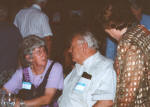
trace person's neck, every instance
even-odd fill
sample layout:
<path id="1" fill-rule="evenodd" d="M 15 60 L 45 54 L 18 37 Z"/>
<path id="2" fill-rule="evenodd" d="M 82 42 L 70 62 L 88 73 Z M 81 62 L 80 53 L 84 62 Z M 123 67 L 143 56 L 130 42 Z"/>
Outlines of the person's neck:
<path id="1" fill-rule="evenodd" d="M 124 35 L 126 33 L 127 29 L 127 27 L 126 27 L 121 30 L 120 31 L 120 36 L 121 34 L 120 38 L 117 39 L 117 41 L 121 41 L 119 40 L 123 37 L 121 36 Z"/>
<path id="2" fill-rule="evenodd" d="M 36 5 L 38 5 L 41 9 L 41 11 L 43 7 L 42 3 L 36 3 Z"/>
<path id="3" fill-rule="evenodd" d="M 83 62 L 91 56 L 95 54 L 97 51 L 93 49 L 89 50 L 89 52 L 86 52 L 86 55 L 85 53 L 81 60 L 81 63 L 79 64 L 83 64 Z"/>
<path id="4" fill-rule="evenodd" d="M 35 75 L 38 75 L 43 73 L 45 69 L 45 66 L 32 65 L 31 67 L 32 71 Z"/>
<path id="5" fill-rule="evenodd" d="M 41 10 L 42 10 L 42 8 L 40 4 L 36 3 L 35 3 L 31 6 L 38 9 Z"/>

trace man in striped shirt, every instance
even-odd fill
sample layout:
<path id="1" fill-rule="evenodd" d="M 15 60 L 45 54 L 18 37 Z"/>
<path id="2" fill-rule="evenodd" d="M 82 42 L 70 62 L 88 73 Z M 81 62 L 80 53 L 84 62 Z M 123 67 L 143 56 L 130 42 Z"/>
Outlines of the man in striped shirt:
<path id="1" fill-rule="evenodd" d="M 48 51 L 48 55 L 50 56 L 51 44 L 51 38 L 53 34 L 49 24 L 49 19 L 47 15 L 40 10 L 44 7 L 45 7 L 45 6 L 47 2 L 47 0 L 35 0 L 34 4 L 31 7 L 22 9 L 18 12 L 15 18 L 14 23 L 16 27 L 18 27 L 23 37 L 23 38 L 29 35 L 33 35 L 33 34 L 38 36 L 44 39 L 45 40 Z"/>

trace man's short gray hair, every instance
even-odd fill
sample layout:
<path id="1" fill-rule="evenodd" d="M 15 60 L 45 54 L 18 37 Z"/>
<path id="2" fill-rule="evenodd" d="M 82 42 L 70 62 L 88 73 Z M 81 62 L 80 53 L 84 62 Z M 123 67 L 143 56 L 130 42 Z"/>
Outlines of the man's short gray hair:
<path id="1" fill-rule="evenodd" d="M 87 43 L 89 48 L 92 48 L 97 50 L 98 49 L 99 49 L 98 41 L 97 40 L 91 32 L 87 31 L 81 33 L 79 33 L 82 37 L 83 39 L 78 40 L 78 44 L 79 42 L 80 44 L 84 42 L 86 42 Z"/>

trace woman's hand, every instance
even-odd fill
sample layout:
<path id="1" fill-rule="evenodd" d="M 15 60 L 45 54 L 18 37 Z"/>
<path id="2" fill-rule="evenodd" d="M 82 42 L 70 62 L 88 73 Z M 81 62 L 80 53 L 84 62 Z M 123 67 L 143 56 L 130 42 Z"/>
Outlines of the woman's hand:
<path id="1" fill-rule="evenodd" d="M 17 99 L 16 100 L 14 107 L 22 107 L 20 105 L 20 101 L 21 100 Z"/>

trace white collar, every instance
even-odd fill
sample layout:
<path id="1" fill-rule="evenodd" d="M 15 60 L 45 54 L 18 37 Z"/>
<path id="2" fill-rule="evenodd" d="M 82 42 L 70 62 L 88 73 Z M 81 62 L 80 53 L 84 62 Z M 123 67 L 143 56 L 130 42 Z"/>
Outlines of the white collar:
<path id="1" fill-rule="evenodd" d="M 38 5 L 37 4 L 33 4 L 32 7 L 37 9 L 41 10 L 41 7 Z"/>
<path id="2" fill-rule="evenodd" d="M 88 66 L 92 63 L 94 62 L 92 61 L 95 61 L 97 57 L 97 55 L 98 57 L 100 53 L 98 52 L 96 52 L 96 53 L 86 59 L 83 63 L 84 66 Z"/>
<path id="3" fill-rule="evenodd" d="M 84 69 L 88 71 L 88 70 L 92 64 L 94 62 L 98 59 L 99 59 L 100 54 L 101 56 L 100 52 L 96 52 L 96 53 L 89 57 L 84 61 L 82 65 L 77 63 L 75 65 L 76 69 Z"/>

